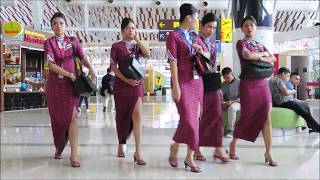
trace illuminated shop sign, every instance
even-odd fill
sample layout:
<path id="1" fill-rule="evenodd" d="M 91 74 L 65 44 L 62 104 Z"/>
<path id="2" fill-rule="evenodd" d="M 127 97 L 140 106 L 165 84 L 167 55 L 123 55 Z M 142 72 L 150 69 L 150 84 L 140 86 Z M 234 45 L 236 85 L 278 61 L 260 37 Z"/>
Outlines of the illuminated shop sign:
<path id="1" fill-rule="evenodd" d="M 316 49 L 319 48 L 319 36 L 315 37 L 313 37 L 296 40 L 286 41 L 281 42 L 277 43 L 274 43 L 274 52 L 277 53 L 281 53 L 289 51 L 300 50 L 312 49 Z"/>
<path id="2" fill-rule="evenodd" d="M 24 37 L 24 41 L 37 44 L 44 44 L 45 38 L 45 34 L 40 33 L 33 31 L 25 30 Z"/>

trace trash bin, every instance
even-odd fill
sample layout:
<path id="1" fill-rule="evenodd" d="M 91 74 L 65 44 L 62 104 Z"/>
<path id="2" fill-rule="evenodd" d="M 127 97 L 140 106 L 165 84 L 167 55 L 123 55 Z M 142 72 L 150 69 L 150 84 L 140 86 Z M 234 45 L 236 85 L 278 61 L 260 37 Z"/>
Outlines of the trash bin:
<path id="1" fill-rule="evenodd" d="M 162 94 L 163 96 L 166 95 L 166 88 L 162 88 Z"/>

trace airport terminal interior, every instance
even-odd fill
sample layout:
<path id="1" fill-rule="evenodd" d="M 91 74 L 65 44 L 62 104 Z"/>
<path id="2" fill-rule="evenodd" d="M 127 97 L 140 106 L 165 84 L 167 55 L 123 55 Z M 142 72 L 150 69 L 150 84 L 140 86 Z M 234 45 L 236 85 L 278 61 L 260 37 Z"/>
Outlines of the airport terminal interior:
<path id="1" fill-rule="evenodd" d="M 0 71 L 1 179 L 207 179 L 302 179 L 313 180 L 320 179 L 319 125 L 320 109 L 320 49 L 319 45 L 320 19 L 320 0 L 49 0 L 0 0 L 1 56 Z M 270 95 L 273 105 L 270 110 L 270 134 L 272 159 L 264 155 L 267 136 L 262 118 L 267 117 L 252 104 L 247 107 L 245 98 L 252 96 L 243 84 L 255 81 L 243 79 L 242 58 L 249 48 L 239 53 L 238 41 L 247 40 L 244 36 L 246 23 L 253 22 L 254 40 L 268 49 L 268 56 L 273 58 L 271 75 L 263 80 L 269 89 L 257 89 L 258 95 L 250 100 L 256 105 L 260 99 Z M 195 37 L 204 43 L 213 42 L 215 74 L 219 74 L 218 98 L 211 103 L 203 103 L 199 106 L 195 105 L 194 96 L 202 95 L 200 101 L 206 102 L 210 99 L 200 72 L 193 63 L 185 64 L 179 55 L 173 53 L 172 48 L 179 53 L 185 48 L 187 53 L 197 46 L 190 45 L 185 27 L 189 27 L 190 36 Z M 76 78 L 60 61 L 53 47 L 77 51 L 82 62 L 84 74 L 89 74 L 93 85 L 86 95 L 82 94 L 80 103 L 77 88 L 72 84 Z M 132 70 L 141 77 L 134 80 L 117 67 L 118 59 L 123 53 L 115 55 L 115 47 L 122 41 L 128 51 L 132 43 L 140 49 L 139 69 Z M 212 142 L 220 137 L 221 143 L 216 149 L 212 144 L 199 147 L 203 155 L 187 156 L 195 150 L 191 144 L 201 144 L 202 136 L 214 123 L 200 124 L 205 112 L 213 121 L 219 121 L 219 129 L 205 140 Z M 277 105 L 278 99 L 272 88 L 274 79 L 282 82 L 278 93 L 286 92 L 284 96 L 304 107 L 303 112 L 283 106 L 283 102 Z M 249 106 L 257 110 L 251 115 L 257 119 L 244 130 L 248 132 L 259 126 L 257 133 L 252 142 L 239 137 L 240 125 L 252 111 Z M 206 18 L 208 14 L 214 14 L 214 27 L 209 37 L 204 38 Z M 189 81 L 182 81 L 183 75 L 189 64 L 193 66 L 193 78 Z M 236 156 L 230 145 L 237 137 Z M 237 98 L 232 101 L 225 96 L 237 92 Z M 107 76 L 114 80 L 105 87 L 104 83 Z M 240 87 L 230 88 L 235 81 L 240 82 Z M 126 17 L 132 20 L 123 27 L 123 21 Z M 256 22 L 251 19 L 241 22 L 247 16 L 252 16 Z M 179 92 L 175 88 L 175 81 L 180 84 Z M 178 142 L 179 150 L 175 157 L 175 148 Z M 65 37 L 75 37 L 75 43 Z M 71 150 L 71 142 L 78 142 Z M 238 109 L 229 108 L 237 103 Z M 140 136 L 140 146 L 135 139 Z M 50 40 L 58 42 L 51 46 Z M 201 82 L 199 86 L 192 86 L 197 82 Z M 73 69 L 73 55 L 70 55 Z M 197 106 L 200 116 L 197 120 Z M 126 142 L 119 146 L 119 140 Z M 189 45 L 181 46 L 180 41 Z M 190 121 L 192 128 L 185 124 Z M 64 54 L 63 62 L 68 61 Z M 265 59 L 263 54 L 258 60 Z M 217 148 L 222 154 L 217 155 Z M 190 136 L 194 131 L 196 135 Z"/>

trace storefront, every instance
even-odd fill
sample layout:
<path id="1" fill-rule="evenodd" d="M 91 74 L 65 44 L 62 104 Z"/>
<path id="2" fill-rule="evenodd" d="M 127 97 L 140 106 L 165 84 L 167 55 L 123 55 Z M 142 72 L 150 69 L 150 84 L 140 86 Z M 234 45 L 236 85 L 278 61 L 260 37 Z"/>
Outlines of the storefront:
<path id="1" fill-rule="evenodd" d="M 1 61 L 2 63 L 1 72 L 1 111 L 19 110 L 26 109 L 41 108 L 46 107 L 46 100 L 44 94 L 46 79 L 48 72 L 48 66 L 44 52 L 43 44 L 45 40 L 52 35 L 48 33 L 26 28 L 17 22 L 7 22 L 2 25 Z"/>
<path id="2" fill-rule="evenodd" d="M 274 36 L 275 41 L 274 46 L 274 52 L 278 55 L 279 59 L 279 67 L 285 67 L 289 68 L 293 72 L 298 72 L 301 78 L 300 86 L 299 84 L 298 88 L 298 99 L 309 99 L 313 98 L 320 99 L 320 88 L 319 84 L 320 80 L 320 60 L 319 51 L 320 53 L 319 44 L 319 26 L 311 27 L 295 31 L 287 32 L 276 33 Z"/>

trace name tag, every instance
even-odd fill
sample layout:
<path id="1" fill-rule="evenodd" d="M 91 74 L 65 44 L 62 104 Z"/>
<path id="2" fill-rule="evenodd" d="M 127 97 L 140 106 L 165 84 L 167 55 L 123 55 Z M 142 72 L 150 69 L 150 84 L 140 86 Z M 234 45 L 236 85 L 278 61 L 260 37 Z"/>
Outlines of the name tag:
<path id="1" fill-rule="evenodd" d="M 193 75 L 194 79 L 199 79 L 199 76 L 196 70 L 193 70 Z"/>
<path id="2" fill-rule="evenodd" d="M 72 49 L 72 44 L 67 44 L 66 46 L 66 50 L 70 49 L 71 47 Z"/>

